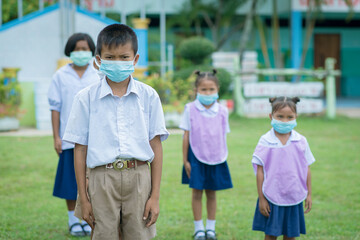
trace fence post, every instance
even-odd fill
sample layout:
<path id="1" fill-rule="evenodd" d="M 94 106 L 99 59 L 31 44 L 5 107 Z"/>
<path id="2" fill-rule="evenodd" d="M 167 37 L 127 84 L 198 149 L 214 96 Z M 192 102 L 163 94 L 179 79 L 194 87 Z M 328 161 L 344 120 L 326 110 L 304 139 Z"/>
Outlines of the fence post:
<path id="1" fill-rule="evenodd" d="M 335 77 L 333 71 L 335 66 L 336 60 L 337 59 L 331 58 L 327 58 L 325 61 L 325 67 L 328 72 L 328 74 L 326 78 L 326 114 L 327 118 L 331 119 L 335 119 L 336 115 L 336 96 Z"/>
<path id="2" fill-rule="evenodd" d="M 233 96 L 234 94 L 235 110 L 234 108 L 236 115 L 240 116 L 244 116 L 244 99 L 242 95 L 242 86 L 240 74 L 240 61 L 239 57 L 235 57 L 234 60 L 234 76 L 233 74 L 234 82 L 234 91 Z"/>

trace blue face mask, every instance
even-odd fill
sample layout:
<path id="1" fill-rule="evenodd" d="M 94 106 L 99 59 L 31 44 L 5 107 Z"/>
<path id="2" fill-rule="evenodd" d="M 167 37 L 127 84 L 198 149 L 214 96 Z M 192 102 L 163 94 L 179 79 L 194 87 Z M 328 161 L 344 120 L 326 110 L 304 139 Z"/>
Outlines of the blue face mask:
<path id="1" fill-rule="evenodd" d="M 91 51 L 74 51 L 70 53 L 70 58 L 76 66 L 80 66 L 81 67 L 87 65 L 93 56 Z"/>
<path id="2" fill-rule="evenodd" d="M 293 128 L 297 126 L 296 119 L 293 120 L 288 122 L 284 122 L 277 120 L 273 118 L 271 122 L 271 124 L 275 131 L 281 134 L 285 134 L 290 132 L 294 129 Z"/>
<path id="3" fill-rule="evenodd" d="M 212 104 L 219 98 L 218 93 L 217 93 L 210 95 L 205 95 L 198 93 L 197 92 L 197 97 L 196 97 L 200 102 L 201 104 L 206 105 L 210 105 Z"/>
<path id="4" fill-rule="evenodd" d="M 101 64 L 99 70 L 107 76 L 111 81 L 119 83 L 127 79 L 134 71 L 134 63 L 135 57 L 134 60 L 130 61 L 117 61 L 105 60 L 101 59 Z"/>

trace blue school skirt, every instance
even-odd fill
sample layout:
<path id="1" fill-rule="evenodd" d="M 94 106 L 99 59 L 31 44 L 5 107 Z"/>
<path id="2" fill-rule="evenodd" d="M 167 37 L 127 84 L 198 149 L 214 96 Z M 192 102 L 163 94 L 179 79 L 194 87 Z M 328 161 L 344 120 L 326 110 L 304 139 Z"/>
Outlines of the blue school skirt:
<path id="1" fill-rule="evenodd" d="M 278 206 L 268 201 L 271 210 L 270 215 L 268 218 L 261 214 L 259 208 L 259 200 L 258 198 L 254 216 L 252 229 L 256 231 L 263 231 L 267 235 L 274 236 L 278 236 L 285 235 L 288 237 L 298 237 L 302 234 L 306 234 L 305 222 L 304 215 L 303 203 L 299 203 L 298 205 L 290 206 Z"/>
<path id="2" fill-rule="evenodd" d="M 190 146 L 189 145 L 188 154 L 188 160 L 191 164 L 191 168 L 190 179 L 188 177 L 185 170 L 184 165 L 182 172 L 182 184 L 189 184 L 189 187 L 200 190 L 215 190 L 213 191 L 228 189 L 233 187 L 229 170 L 228 166 L 226 161 L 220 164 L 215 165 L 211 165 L 205 164 L 199 161 L 195 156 Z"/>
<path id="3" fill-rule="evenodd" d="M 54 196 L 68 200 L 77 200 L 77 185 L 75 176 L 74 163 L 74 149 L 67 149 L 62 151 L 62 153 L 60 154 L 58 166 L 55 181 L 53 192 L 53 196 Z"/>

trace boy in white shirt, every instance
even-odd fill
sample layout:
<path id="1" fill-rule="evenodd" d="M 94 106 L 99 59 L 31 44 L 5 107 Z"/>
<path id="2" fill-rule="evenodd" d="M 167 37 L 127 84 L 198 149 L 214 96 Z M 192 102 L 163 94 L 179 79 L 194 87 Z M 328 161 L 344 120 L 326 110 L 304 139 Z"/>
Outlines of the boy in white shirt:
<path id="1" fill-rule="evenodd" d="M 144 240 L 154 238 L 156 234 L 155 223 L 159 213 L 159 198 L 162 167 L 162 146 L 161 142 L 167 138 L 169 134 L 166 129 L 160 100 L 156 91 L 147 85 L 133 79 L 131 75 L 139 58 L 137 51 L 137 38 L 133 30 L 124 24 L 113 24 L 104 28 L 98 36 L 96 61 L 100 64 L 99 70 L 105 75 L 100 82 L 82 90 L 75 98 L 63 140 L 75 143 L 75 170 L 81 208 L 82 218 L 92 227 L 93 239 L 119 239 L 119 234 L 123 240 Z M 90 168 L 88 192 L 86 188 L 86 167 Z"/>

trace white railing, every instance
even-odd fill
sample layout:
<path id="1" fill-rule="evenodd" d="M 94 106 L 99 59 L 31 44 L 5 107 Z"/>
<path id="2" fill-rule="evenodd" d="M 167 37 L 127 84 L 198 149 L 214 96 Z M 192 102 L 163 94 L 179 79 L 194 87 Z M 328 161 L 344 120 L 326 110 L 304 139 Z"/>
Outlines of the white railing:
<path id="1" fill-rule="evenodd" d="M 325 69 L 317 69 L 313 70 L 309 69 L 265 69 L 243 70 L 240 69 L 239 59 L 237 57 L 234 61 L 234 89 L 235 113 L 240 116 L 245 116 L 244 106 L 245 100 L 243 93 L 243 89 L 244 87 L 241 78 L 245 75 L 249 75 L 254 74 L 266 76 L 313 76 L 320 79 L 326 78 L 326 116 L 330 119 L 334 119 L 336 116 L 336 98 L 335 77 L 341 75 L 341 70 L 334 70 L 336 60 L 332 58 L 327 58 L 325 62 Z"/>

